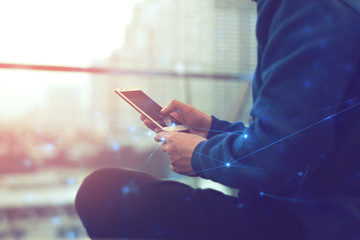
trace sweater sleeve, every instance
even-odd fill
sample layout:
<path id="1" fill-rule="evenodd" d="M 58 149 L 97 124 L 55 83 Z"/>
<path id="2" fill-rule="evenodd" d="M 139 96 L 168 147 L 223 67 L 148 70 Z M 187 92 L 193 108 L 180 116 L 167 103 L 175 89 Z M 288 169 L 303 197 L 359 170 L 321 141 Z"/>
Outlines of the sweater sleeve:
<path id="1" fill-rule="evenodd" d="M 254 121 L 246 128 L 242 127 L 231 132 L 227 131 L 216 134 L 211 134 L 208 140 L 200 143 L 193 152 L 192 161 L 193 168 L 201 176 L 226 185 L 240 189 L 245 186 L 259 193 L 287 193 L 297 189 L 308 181 L 321 168 L 326 166 L 326 159 L 334 145 L 336 120 L 341 118 L 341 113 L 351 107 L 355 99 L 347 99 L 345 93 L 356 67 L 360 51 L 358 42 L 360 34 L 358 14 L 339 0 L 323 0 L 306 2 L 286 0 L 258 1 L 260 5 L 257 32 L 259 46 L 258 63 L 254 84 L 258 87 L 251 112 Z M 225 129 L 235 125 L 223 122 L 222 127 L 214 127 L 214 129 Z M 218 120 L 214 120 L 214 125 L 218 125 Z"/>
<path id="2" fill-rule="evenodd" d="M 228 132 L 233 132 L 237 131 L 240 132 L 244 130 L 245 129 L 245 125 L 241 122 L 230 123 L 230 122 L 224 120 L 220 120 L 214 116 L 213 115 L 211 116 L 212 120 L 211 126 L 209 132 L 207 136 L 207 139 L 209 139 L 216 135 Z"/>

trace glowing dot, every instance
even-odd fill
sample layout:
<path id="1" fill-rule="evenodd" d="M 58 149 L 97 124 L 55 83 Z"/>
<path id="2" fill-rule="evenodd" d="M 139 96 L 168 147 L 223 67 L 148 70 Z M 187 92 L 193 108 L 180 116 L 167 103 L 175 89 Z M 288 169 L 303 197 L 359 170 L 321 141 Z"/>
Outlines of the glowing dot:
<path id="1" fill-rule="evenodd" d="M 310 80 L 308 79 L 306 80 L 305 81 L 305 87 L 309 88 L 310 86 Z"/>
<path id="2" fill-rule="evenodd" d="M 160 140 L 162 141 L 160 142 L 166 142 L 166 138 L 164 137 L 163 136 Z"/>
<path id="3" fill-rule="evenodd" d="M 67 183 L 70 187 L 71 186 L 75 184 L 75 182 L 74 178 L 70 177 L 67 179 Z"/>
<path id="4" fill-rule="evenodd" d="M 66 237 L 70 239 L 75 239 L 76 237 L 76 233 L 73 231 L 69 231 L 68 233 L 67 231 Z"/>
<path id="5" fill-rule="evenodd" d="M 327 16 L 326 14 L 325 19 L 329 22 L 333 20 L 332 16 L 328 15 Z"/>
<path id="6" fill-rule="evenodd" d="M 327 45 L 326 41 L 322 40 L 318 42 L 318 43 L 321 48 L 325 48 Z"/>
<path id="7" fill-rule="evenodd" d="M 128 186 L 124 186 L 122 189 L 122 193 L 124 194 L 128 194 L 130 192 L 130 188 Z"/>
<path id="8" fill-rule="evenodd" d="M 231 164 L 230 163 L 226 163 L 226 166 L 229 167 L 230 167 Z"/>
<path id="9" fill-rule="evenodd" d="M 242 203 L 240 203 L 236 206 L 239 208 L 243 208 L 244 206 L 244 204 Z"/>
<path id="10" fill-rule="evenodd" d="M 303 31 L 304 34 L 310 34 L 312 30 L 311 27 L 308 26 L 304 28 Z"/>
<path id="11" fill-rule="evenodd" d="M 147 134 L 149 136 L 153 135 L 153 133 L 149 131 Z"/>
<path id="12" fill-rule="evenodd" d="M 53 219 L 52 217 L 52 224 L 54 225 L 58 225 L 60 223 L 60 219 L 58 217 L 54 217 Z"/>
<path id="13" fill-rule="evenodd" d="M 102 115 L 101 111 L 97 111 L 99 110 L 95 111 L 94 110 L 93 117 L 96 118 L 100 118 Z"/>
<path id="14" fill-rule="evenodd" d="M 264 196 L 264 192 L 261 191 L 259 194 L 260 196 Z"/>
<path id="15" fill-rule="evenodd" d="M 248 138 L 248 135 L 246 134 L 245 133 L 243 137 L 246 139 Z"/>
<path id="16" fill-rule="evenodd" d="M 174 127 L 176 126 L 176 123 L 172 123 L 171 126 Z"/>
<path id="17" fill-rule="evenodd" d="M 46 151 L 50 152 L 54 150 L 55 149 L 55 145 L 51 143 L 47 143 L 45 146 Z"/>
<path id="18" fill-rule="evenodd" d="M 112 150 L 114 151 L 118 151 L 120 148 L 121 147 L 117 144 L 115 143 L 111 145 Z"/>
<path id="19" fill-rule="evenodd" d="M 136 132 L 137 128 L 136 130 L 136 127 L 132 126 L 131 128 L 130 126 L 130 131 L 132 132 Z"/>
<path id="20" fill-rule="evenodd" d="M 35 200 L 35 199 L 34 195 L 30 194 L 29 193 L 26 197 L 27 202 L 34 202 Z"/>
<path id="21" fill-rule="evenodd" d="M 191 197 L 186 197 L 186 201 L 190 201 L 191 199 Z"/>
<path id="22" fill-rule="evenodd" d="M 303 172 L 298 172 L 298 176 L 303 176 Z"/>
<path id="23" fill-rule="evenodd" d="M 29 167 L 33 164 L 32 163 L 29 159 L 25 159 L 24 161 L 24 165 L 27 167 Z"/>

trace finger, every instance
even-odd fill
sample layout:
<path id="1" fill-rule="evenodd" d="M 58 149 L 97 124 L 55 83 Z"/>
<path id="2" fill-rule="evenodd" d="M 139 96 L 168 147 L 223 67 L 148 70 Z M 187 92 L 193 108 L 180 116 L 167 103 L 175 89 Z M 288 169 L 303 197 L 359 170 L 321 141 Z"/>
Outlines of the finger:
<path id="1" fill-rule="evenodd" d="M 188 105 L 177 100 L 172 100 L 169 105 L 161 110 L 161 114 L 166 115 L 170 114 L 172 112 L 181 112 L 185 110 L 188 106 Z"/>
<path id="2" fill-rule="evenodd" d="M 153 122 L 148 119 L 143 115 L 140 115 L 140 118 L 144 123 L 147 127 L 155 132 L 159 132 L 157 131 L 162 130 L 160 128 L 156 126 Z"/>
<path id="3" fill-rule="evenodd" d="M 143 122 L 146 118 L 147 119 L 144 115 L 140 115 L 140 118 Z"/>
<path id="4" fill-rule="evenodd" d="M 168 152 L 166 150 L 167 144 L 165 143 L 164 142 L 161 146 L 161 151 L 166 152 Z"/>
<path id="5" fill-rule="evenodd" d="M 176 172 L 176 167 L 171 163 L 170 162 L 170 167 L 173 172 Z"/>
<path id="6" fill-rule="evenodd" d="M 184 124 L 184 120 L 182 116 L 177 112 L 174 112 L 170 113 L 171 117 L 183 124 Z"/>
<path id="7" fill-rule="evenodd" d="M 155 135 L 154 140 L 158 142 L 166 142 L 167 133 L 162 131 Z"/>
<path id="8" fill-rule="evenodd" d="M 145 119 L 144 122 L 145 125 L 150 129 L 154 131 L 156 131 L 157 128 L 158 130 L 158 127 L 151 121 L 147 119 Z"/>

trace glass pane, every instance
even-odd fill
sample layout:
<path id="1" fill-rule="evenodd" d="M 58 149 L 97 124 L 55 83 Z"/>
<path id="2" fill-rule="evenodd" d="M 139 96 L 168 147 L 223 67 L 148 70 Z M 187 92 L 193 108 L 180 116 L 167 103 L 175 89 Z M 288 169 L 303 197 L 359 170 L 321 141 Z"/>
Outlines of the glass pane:
<path id="1" fill-rule="evenodd" d="M 94 170 L 106 166 L 130 168 L 147 172 L 164 180 L 171 177 L 198 187 L 214 187 L 232 195 L 232 190 L 209 182 L 177 175 L 171 172 L 167 155 L 159 150 L 159 145 L 153 139 L 154 134 L 146 128 L 139 119 L 139 114 L 113 92 L 114 88 L 137 86 L 161 105 L 166 106 L 173 98 L 188 103 L 208 113 L 229 121 L 242 120 L 246 123 L 251 102 L 250 81 L 256 62 L 256 42 L 255 37 L 256 5 L 250 1 L 225 0 L 181 0 L 85 1 L 7 0 L 0 3 L 0 28 L 2 35 L 0 44 L 0 239 L 58 239 L 87 238 L 73 205 L 76 192 L 85 176 Z"/>

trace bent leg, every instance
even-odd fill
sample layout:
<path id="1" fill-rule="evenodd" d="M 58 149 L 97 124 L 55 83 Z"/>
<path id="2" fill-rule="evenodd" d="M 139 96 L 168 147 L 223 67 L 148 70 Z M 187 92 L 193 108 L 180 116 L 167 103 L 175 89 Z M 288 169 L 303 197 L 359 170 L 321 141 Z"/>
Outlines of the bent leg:
<path id="1" fill-rule="evenodd" d="M 76 208 L 90 238 L 141 238 L 156 239 L 160 238 L 171 239 L 238 239 L 239 235 L 243 239 L 254 239 L 256 232 L 249 222 L 250 218 L 236 198 L 228 196 L 214 190 L 206 190 L 194 189 L 184 184 L 172 181 L 161 181 L 147 174 L 138 172 L 115 168 L 106 168 L 95 171 L 85 179 L 78 192 L 76 199 Z"/>

